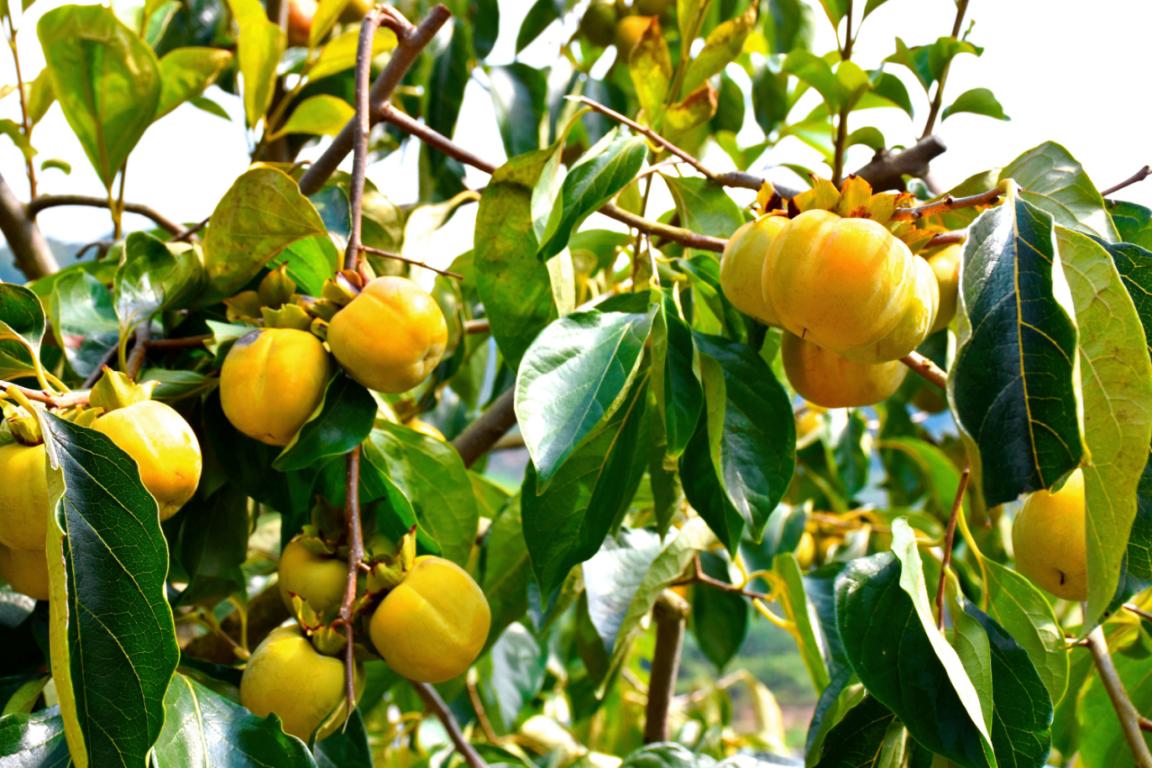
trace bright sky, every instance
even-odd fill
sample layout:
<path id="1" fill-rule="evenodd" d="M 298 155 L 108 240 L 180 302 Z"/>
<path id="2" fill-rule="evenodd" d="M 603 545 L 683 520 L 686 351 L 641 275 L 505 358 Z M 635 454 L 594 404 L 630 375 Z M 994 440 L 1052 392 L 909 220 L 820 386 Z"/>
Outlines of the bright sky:
<path id="1" fill-rule="evenodd" d="M 963 56 L 954 62 L 945 103 L 971 87 L 991 87 L 1012 120 L 1006 123 L 972 115 L 955 115 L 937 128 L 949 150 L 934 163 L 934 175 L 944 188 L 986 168 L 1004 165 L 1021 152 L 1050 138 L 1066 146 L 1084 165 L 1099 188 L 1113 185 L 1152 160 L 1152 103 L 1137 85 L 1147 70 L 1147 31 L 1152 28 L 1152 4 L 1144 0 L 1097 0 L 1088 11 L 1084 3 L 1065 0 L 971 0 L 968 17 L 976 22 L 970 40 L 986 49 L 982 57 Z M 127 200 L 147 204 L 177 220 L 192 221 L 203 219 L 247 164 L 247 143 L 237 99 L 215 89 L 210 95 L 238 118 L 230 123 L 185 105 L 152 126 L 132 156 L 127 177 Z M 865 67 L 875 66 L 893 50 L 897 35 L 910 44 L 928 42 L 950 31 L 955 6 L 947 0 L 891 0 L 866 20 L 854 59 Z M 41 174 L 41 192 L 103 195 L 103 190 L 55 105 L 33 133 L 40 160 L 57 157 L 72 164 L 71 176 L 52 169 Z M 486 91 L 473 81 L 466 98 L 459 142 L 495 160 L 504 157 Z M 60 207 L 41 214 L 40 223 L 49 236 L 75 243 L 97 239 L 110 231 L 106 211 Z M 415 152 L 391 157 L 370 168 L 370 177 L 396 202 L 411 202 L 415 196 Z M 20 47 L 25 77 L 34 77 L 44 63 L 34 33 L 36 19 L 58 1 L 39 0 L 22 24 Z M 892 143 L 911 143 L 920 130 L 897 110 L 874 110 L 857 119 L 877 123 Z M 498 62 L 511 60 L 515 32 L 530 0 L 502 1 L 502 29 L 495 55 Z M 467 206 L 435 241 L 453 256 L 470 247 L 471 222 L 476 206 Z M 7 138 L 0 137 L 0 172 L 21 198 L 28 194 L 22 159 Z M 556 62 L 561 30 L 555 28 L 525 52 L 525 62 L 542 67 Z M 782 144 L 765 161 L 816 163 L 805 146 Z M 1152 207 L 1152 180 L 1125 190 L 1123 197 Z M 0 83 L 15 83 L 11 57 L 0 51 Z M 0 118 L 19 119 L 16 95 L 0 100 Z M 834 44 L 822 14 L 816 20 L 820 51 Z M 868 150 L 858 147 L 847 165 L 854 168 L 867 160 Z M 721 170 L 726 159 L 718 150 L 706 155 Z M 772 175 L 795 185 L 796 179 L 787 171 Z M 916 100 L 919 86 L 907 77 L 908 88 Z M 481 186 L 486 176 L 473 173 L 469 182 Z"/>

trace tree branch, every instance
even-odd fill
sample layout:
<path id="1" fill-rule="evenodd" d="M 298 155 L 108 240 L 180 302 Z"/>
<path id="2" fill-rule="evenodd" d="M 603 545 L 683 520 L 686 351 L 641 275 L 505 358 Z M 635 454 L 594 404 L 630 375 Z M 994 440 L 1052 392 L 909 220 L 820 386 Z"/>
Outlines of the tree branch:
<path id="1" fill-rule="evenodd" d="M 428 45 L 452 14 L 442 5 L 435 5 L 419 25 L 414 27 L 395 10 L 388 8 L 389 16 L 381 22 L 391 27 L 397 35 L 398 43 L 387 65 L 374 82 L 369 95 L 371 105 L 370 124 L 377 124 L 381 118 L 377 111 L 386 106 L 392 94 L 423 49 Z M 357 118 L 353 117 L 345 126 L 321 156 L 308 169 L 298 182 L 301 190 L 306 196 L 319 190 L 353 148 L 357 127 Z"/>
<path id="2" fill-rule="evenodd" d="M 970 466 L 965 466 L 960 478 L 952 507 L 944 543 L 940 577 L 938 583 L 936 596 L 937 626 L 942 632 L 944 628 L 944 603 L 946 578 L 952 559 L 956 527 L 960 514 L 962 514 L 963 498 L 969 482 L 971 473 Z"/>
<path id="3" fill-rule="evenodd" d="M 1129 186 L 1144 180 L 1152 174 L 1152 166 L 1145 165 L 1130 177 L 1100 192 L 1102 197 L 1106 197 Z"/>
<path id="4" fill-rule="evenodd" d="M 917 352 L 911 352 L 900 360 L 914 372 L 941 389 L 947 390 L 947 373 L 936 365 L 933 361 Z"/>
<path id="5" fill-rule="evenodd" d="M 998 187 L 978 194 L 959 198 L 949 195 L 941 199 L 920 206 L 901 208 L 897 208 L 892 215 L 892 220 L 920 219 L 929 216 L 961 208 L 996 204 L 1003 193 Z"/>
<path id="6" fill-rule="evenodd" d="M 1152 753 L 1143 737 L 1140 725 L 1140 715 L 1133 705 L 1113 664 L 1101 626 L 1097 626 L 1086 638 L 1086 644 L 1092 656 L 1102 682 L 1111 700 L 1122 728 L 1126 740 L 1134 758 L 1134 765 L 1138 768 L 1152 768 Z"/>
<path id="7" fill-rule="evenodd" d="M 443 269 L 430 265 L 425 262 L 403 256 L 394 252 L 363 245 L 358 246 L 360 251 L 370 253 L 429 270 L 443 276 L 458 280 L 463 280 L 464 276 L 456 272 L 449 270 Z"/>
<path id="8" fill-rule="evenodd" d="M 427 707 L 442 723 L 457 751 L 471 768 L 487 768 L 487 763 L 465 738 L 457 721 L 443 700 L 431 685 L 425 683 L 411 682 L 412 685 Z"/>
<path id="9" fill-rule="evenodd" d="M 481 416 L 452 441 L 452 445 L 460 455 L 466 467 L 469 467 L 485 453 L 517 422 L 514 407 L 514 389 L 508 389 Z"/>
<path id="10" fill-rule="evenodd" d="M 351 716 L 356 707 L 354 629 L 354 607 L 356 602 L 359 571 L 365 556 L 361 523 L 359 492 L 361 446 L 355 446 L 347 457 L 346 498 L 345 511 L 348 545 L 347 577 L 344 597 L 340 605 L 339 619 L 344 628 L 346 641 L 344 662 L 345 682 L 345 695 L 347 703 L 347 717 Z"/>
<path id="11" fill-rule="evenodd" d="M 59 266 L 45 238 L 34 220 L 0 174 L 0 228 L 13 254 L 16 265 L 30 281 L 59 271 Z"/>
<path id="12" fill-rule="evenodd" d="M 42 403 L 51 408 L 62 409 L 87 404 L 89 397 L 89 392 L 85 390 L 74 391 L 59 395 L 54 395 L 45 391 L 27 388 L 5 381 L 0 380 L 0 394 L 15 391 L 29 400 Z"/>
<path id="13" fill-rule="evenodd" d="M 32 200 L 27 206 L 28 215 L 33 218 L 48 208 L 64 206 L 76 206 L 109 209 L 111 205 L 109 199 L 77 195 L 45 195 Z M 148 206 L 135 203 L 124 203 L 123 211 L 144 216 L 150 219 L 158 226 L 173 235 L 184 234 L 185 228 Z"/>
<path id="14" fill-rule="evenodd" d="M 943 153 L 947 148 L 937 136 L 930 135 L 923 138 L 915 145 L 899 153 L 882 150 L 867 164 L 853 174 L 868 181 L 876 191 L 891 189 L 903 189 L 903 175 L 921 177 L 926 174 L 931 160 Z"/>
<path id="15" fill-rule="evenodd" d="M 929 114 L 921 137 L 928 137 L 932 132 L 941 109 L 945 82 L 950 71 L 951 59 L 947 59 L 944 64 L 937 82 L 933 100 L 931 104 Z M 956 0 L 957 9 L 951 33 L 953 39 L 959 40 L 963 20 L 970 0 Z"/>
<path id="16" fill-rule="evenodd" d="M 689 612 L 689 604 L 673 591 L 665 589 L 657 600 L 653 609 L 653 618 L 656 628 L 656 638 L 649 680 L 643 739 L 645 743 L 666 741 L 669 737 L 668 716 L 678 674 L 686 620 Z"/>

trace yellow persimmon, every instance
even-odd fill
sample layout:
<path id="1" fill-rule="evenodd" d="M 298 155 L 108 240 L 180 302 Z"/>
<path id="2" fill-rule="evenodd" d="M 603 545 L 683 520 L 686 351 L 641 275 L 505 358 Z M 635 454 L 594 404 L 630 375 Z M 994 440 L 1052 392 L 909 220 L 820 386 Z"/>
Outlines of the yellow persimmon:
<path id="1" fill-rule="evenodd" d="M 1087 557 L 1084 479 L 1082 471 L 1077 468 L 1067 479 L 1059 491 L 1040 490 L 1028 496 L 1014 522 L 1012 537 L 1017 570 L 1041 588 L 1058 597 L 1078 601 L 1087 600 Z"/>
<path id="2" fill-rule="evenodd" d="M 346 591 L 348 567 L 346 561 L 336 557 L 328 557 L 316 554 L 298 538 L 290 541 L 283 549 L 278 566 L 278 588 L 285 605 L 291 611 L 293 603 L 292 594 L 298 595 L 315 611 L 322 614 L 339 605 Z"/>
<path id="3" fill-rule="evenodd" d="M 42 549 L 45 545 L 47 518 L 49 511 L 46 450 L 43 444 L 29 445 L 14 442 L 0 445 L 0 532 L 0 544 L 15 549 Z"/>
<path id="4" fill-rule="evenodd" d="M 773 239 L 788 223 L 789 219 L 779 216 L 767 216 L 745 224 L 736 230 L 729 239 L 722 254 L 720 269 L 720 285 L 727 299 L 739 310 L 768 324 L 779 325 L 779 321 L 762 291 L 762 275 L 764 261 Z"/>
<path id="5" fill-rule="evenodd" d="M 0 577 L 16 591 L 38 600 L 49 600 L 49 579 L 44 545 L 42 542 L 38 549 L 15 549 L 0 545 Z"/>
<path id="6" fill-rule="evenodd" d="M 782 356 L 785 372 L 794 389 L 808 401 L 827 408 L 864 406 L 881 402 L 893 394 L 904 380 L 907 369 L 900 361 L 894 361 L 871 364 L 854 362 L 836 353 L 786 333 L 782 346 Z"/>

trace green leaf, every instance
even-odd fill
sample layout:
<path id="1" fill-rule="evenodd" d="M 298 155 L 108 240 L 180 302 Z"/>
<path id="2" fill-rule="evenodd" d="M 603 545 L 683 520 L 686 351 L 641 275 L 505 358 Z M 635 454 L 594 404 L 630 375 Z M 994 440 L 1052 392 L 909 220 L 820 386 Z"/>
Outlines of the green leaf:
<path id="1" fill-rule="evenodd" d="M 814 613 L 811 609 L 805 588 L 804 577 L 794 554 L 790 552 L 779 552 L 772 558 L 772 567 L 784 586 L 779 600 L 784 606 L 788 616 L 794 622 L 796 629 L 796 643 L 815 689 L 822 691 L 830 686 L 829 670 L 823 656 L 823 647 L 813 625 Z M 801 512 L 797 517 L 802 521 L 804 516 Z"/>
<path id="2" fill-rule="evenodd" d="M 555 0 L 536 0 L 526 14 L 517 34 L 515 49 L 518 54 L 534 41 L 539 35 L 553 23 L 560 20 L 564 11 L 563 4 Z"/>
<path id="3" fill-rule="evenodd" d="M 429 127 L 445 136 L 451 137 L 455 129 L 468 82 L 471 77 L 474 58 L 471 24 L 458 17 L 453 23 L 450 41 L 434 58 L 425 89 L 424 116 Z M 438 201 L 449 199 L 461 189 L 459 172 L 449 172 L 449 162 L 456 162 L 426 144 L 421 144 L 422 171 L 420 181 L 422 198 Z"/>
<path id="4" fill-rule="evenodd" d="M 232 62 L 232 52 L 218 48 L 198 47 L 186 47 L 171 51 L 160 58 L 159 65 L 162 86 L 155 119 L 162 117 L 183 103 L 202 94 Z"/>
<path id="5" fill-rule="evenodd" d="M 35 375 L 38 369 L 40 347 L 46 328 L 46 321 L 40 301 L 32 291 L 16 284 L 0 283 L 0 379 L 14 379 Z"/>
<path id="6" fill-rule="evenodd" d="M 591 435 L 589 439 L 566 458 L 547 484 L 543 483 L 534 464 L 529 466 L 522 485 L 521 504 L 524 536 L 537 580 L 544 595 L 551 595 L 572 568 L 595 554 L 613 526 L 617 524 L 634 496 L 644 472 L 643 456 L 646 408 L 646 378 L 641 378 L 624 388 L 625 399 Z"/>
<path id="7" fill-rule="evenodd" d="M 1118 234 L 1106 209 L 1102 197 L 1079 163 L 1061 146 L 1052 142 L 1047 142 L 1021 155 L 1001 171 L 1000 180 L 1013 179 L 1022 187 L 1021 198 L 1051 215 L 1057 224 L 1112 242 L 1118 241 Z"/>
<path id="8" fill-rule="evenodd" d="M 960 473 L 944 451 L 932 444 L 916 438 L 883 438 L 879 444 L 880 449 L 898 451 L 909 458 L 924 478 L 924 486 L 928 494 L 928 508 L 936 514 L 939 519 L 946 520 L 951 510 L 959 483 Z"/>
<path id="9" fill-rule="evenodd" d="M 647 152 L 646 141 L 640 137 L 627 137 L 618 129 L 614 129 L 592 147 L 570 170 L 562 183 L 560 193 L 553 206 L 541 242 L 539 258 L 546 260 L 564 249 L 575 230 L 586 217 L 606 203 L 618 192 L 634 179 L 644 162 Z"/>
<path id="10" fill-rule="evenodd" d="M 494 338 L 510 368 L 518 370 L 522 356 L 540 331 L 557 317 L 557 313 L 548 268 L 536 258 L 537 246 L 531 211 L 533 189 L 553 152 L 549 148 L 511 159 L 494 173 L 480 200 L 474 233 L 474 256 L 476 268 L 476 288 L 490 322 Z"/>
<path id="11" fill-rule="evenodd" d="M 69 365 L 77 376 L 86 378 L 96 371 L 109 351 L 116 348 L 120 337 L 120 326 L 113 308 L 112 295 L 104 284 L 87 272 L 76 270 L 62 275 L 54 284 L 49 307 L 52 320 L 52 329 Z"/>
<path id="12" fill-rule="evenodd" d="M 155 766 L 212 766 L 216 768 L 239 768 L 243 766 L 270 765 L 286 768 L 313 768 L 316 764 L 304 743 L 284 733 L 272 715 L 261 719 L 243 707 L 183 674 L 176 674 L 164 697 L 165 726 L 155 746 Z"/>
<path id="13" fill-rule="evenodd" d="M 314 206 L 301 194 L 295 181 L 284 172 L 268 167 L 257 167 L 242 174 L 219 202 L 210 219 L 204 241 L 204 262 L 213 292 L 220 296 L 228 296 L 243 286 L 266 264 L 290 244 L 307 237 L 327 235 L 324 224 Z"/>
<path id="14" fill-rule="evenodd" d="M 555 321 L 542 331 L 526 352 L 517 378 L 515 409 L 522 434 L 539 478 L 541 492 L 549 485 L 559 469 L 587 438 L 612 417 L 628 398 L 639 369 L 643 351 L 652 326 L 654 311 L 610 312 L 594 311 L 575 313 Z M 572 382 L 586 382 L 584 386 L 573 386 Z"/>
<path id="15" fill-rule="evenodd" d="M 8 137 L 25 158 L 29 159 L 35 157 L 36 151 L 32 146 L 24 133 L 21 125 L 14 121 L 9 119 L 2 119 L 0 122 L 0 135 L 4 135 Z"/>
<path id="16" fill-rule="evenodd" d="M 850 5 L 850 0 L 820 0 L 820 3 L 823 8 L 828 19 L 834 28 L 838 28 L 840 22 L 848 12 Z"/>
<path id="17" fill-rule="evenodd" d="M 511 158 L 537 149 L 540 144 L 540 129 L 548 111 L 547 71 L 518 62 L 509 65 L 489 68 L 488 72 L 492 101 L 506 153 Z"/>
<path id="18" fill-rule="evenodd" d="M 871 96 L 879 97 L 904 111 L 909 117 L 913 117 L 913 109 L 910 96 L 902 80 L 895 75 L 881 71 L 872 73 L 872 85 Z M 863 108 L 865 99 L 857 107 Z M 884 106 L 882 103 L 876 106 Z"/>
<path id="19" fill-rule="evenodd" d="M 29 118 L 33 126 L 41 120 L 56 99 L 51 77 L 51 71 L 45 67 L 30 84 L 28 96 L 28 107 Z"/>
<path id="20" fill-rule="evenodd" d="M 892 733 L 902 734 L 903 729 L 895 714 L 873 696 L 865 696 L 860 702 L 850 709 L 838 723 L 831 728 L 826 737 L 820 758 L 813 768 L 867 768 L 893 765 L 892 748 L 890 744 Z M 899 755 L 895 764 L 899 764 Z"/>
<path id="21" fill-rule="evenodd" d="M 368 390 L 344 374 L 338 374 L 328 382 L 322 404 L 275 460 L 272 466 L 281 471 L 298 470 L 320 465 L 326 459 L 346 454 L 366 439 L 371 432 L 377 409 L 376 401 Z"/>
<path id="22" fill-rule="evenodd" d="M 520 713 L 539 693 L 545 679 L 547 652 L 522 624 L 516 623 L 507 628 L 478 665 L 481 683 L 478 689 L 494 728 L 501 732 L 515 732 L 520 724 Z"/>
<path id="23" fill-rule="evenodd" d="M 308 33 L 308 45 L 309 49 L 315 49 L 333 28 L 349 4 L 349 0 L 317 0 Z"/>
<path id="24" fill-rule="evenodd" d="M 160 529 L 157 503 L 141 483 L 137 464 L 104 435 L 50 415 L 43 417 L 42 426 L 50 461 L 49 488 L 54 504 L 54 524 L 48 525 L 49 570 L 52 598 L 50 602 L 51 664 L 73 759 L 80 763 L 85 755 L 90 765 L 142 765 L 164 722 L 163 698 L 179 658 L 173 618 L 165 593 L 168 558 L 167 544 Z"/>
<path id="25" fill-rule="evenodd" d="M 531 577 L 531 563 L 523 534 L 520 501 L 518 497 L 510 500 L 493 519 L 481 552 L 481 576 L 479 581 L 488 600 L 492 615 L 489 643 L 494 642 L 505 628 L 524 614 L 528 607 L 528 587 Z"/>
<path id="26" fill-rule="evenodd" d="M 355 109 L 341 98 L 326 94 L 320 94 L 306 99 L 299 103 L 283 125 L 269 135 L 270 140 L 292 134 L 304 134 L 328 136 L 336 136 L 351 119 L 355 118 Z"/>
<path id="27" fill-rule="evenodd" d="M 155 116 L 162 89 L 159 65 L 151 49 L 131 30 L 122 24 L 107 7 L 69 5 L 54 9 L 42 17 L 37 28 L 55 95 L 69 124 L 105 187 L 110 189 L 117 173 Z"/>
<path id="28" fill-rule="evenodd" d="M 653 332 L 653 376 L 652 391 L 663 418 L 666 441 L 665 458 L 674 460 L 680 457 L 696 429 L 704 405 L 703 390 L 693 370 L 695 348 L 689 327 L 680 316 L 671 295 L 666 293 Z"/>
<path id="29" fill-rule="evenodd" d="M 1057 246 L 1076 310 L 1083 398 L 1085 443 L 1092 461 L 1084 469 L 1088 554 L 1088 604 L 1085 618 L 1088 625 L 1099 621 L 1116 591 L 1132 525 L 1136 515 L 1137 488 L 1148 458 L 1147 449 L 1152 439 L 1152 364 L 1139 315 L 1107 250 L 1087 236 L 1057 226 Z"/>
<path id="30" fill-rule="evenodd" d="M 802 83 L 815 89 L 823 98 L 830 112 L 838 110 L 848 95 L 827 61 L 807 50 L 795 50 L 788 54 L 784 61 L 783 71 L 797 77 Z"/>
<path id="31" fill-rule="evenodd" d="M 700 649 L 716 668 L 721 673 L 740 649 L 747 635 L 750 621 L 751 608 L 746 598 L 734 592 L 718 589 L 712 586 L 697 584 L 692 587 L 691 608 L 691 629 Z M 705 574 L 724 583 L 731 584 L 726 559 L 712 553 L 701 553 L 700 561 Z"/>
<path id="32" fill-rule="evenodd" d="M 188 103 L 198 109 L 207 113 L 230 122 L 231 117 L 225 109 L 215 102 L 205 97 L 192 97 Z"/>
<path id="33" fill-rule="evenodd" d="M 1098 675 L 1092 675 L 1080 698 L 1076 713 L 1079 724 L 1079 758 L 1085 768 L 1107 768 L 1134 764 L 1131 750 L 1128 746 L 1111 700 Z M 1113 659 L 1117 673 L 1135 709 L 1142 714 L 1152 710 L 1152 666 L 1144 654 L 1113 653 Z M 1152 749 L 1152 738 L 1146 732 L 1142 734 L 1146 744 Z"/>
<path id="34" fill-rule="evenodd" d="M 990 614 L 1026 652 L 1047 690 L 1052 701 L 1059 703 L 1067 687 L 1069 672 L 1068 650 L 1062 629 L 1047 598 L 1026 578 L 1015 571 L 990 560 L 984 562 L 990 576 L 986 584 L 989 602 Z"/>
<path id="35" fill-rule="evenodd" d="M 1013 500 L 1021 493 L 1047 488 L 1080 463 L 1083 452 L 1073 378 L 1076 329 L 1054 292 L 1053 262 L 1055 257 L 1051 216 L 1012 196 L 1002 205 L 983 213 L 972 226 L 963 256 L 960 299 L 963 313 L 958 336 L 958 349 L 949 384 L 961 426 L 979 448 L 981 465 L 989 470 L 978 474 L 989 506 Z"/>
<path id="36" fill-rule="evenodd" d="M 1010 119 L 1004 112 L 1002 107 L 991 91 L 986 88 L 974 88 L 963 93 L 950 105 L 943 110 L 942 119 L 958 113 L 970 113 L 987 116 L 995 119 L 1004 120 Z"/>
<path id="37" fill-rule="evenodd" d="M 746 222 L 739 206 L 728 196 L 723 187 L 707 179 L 663 175 L 662 177 L 668 186 L 684 226 L 699 233 L 725 238 Z"/>
<path id="38" fill-rule="evenodd" d="M 620 768 L 710 768 L 715 764 L 712 758 L 694 753 L 685 746 L 671 742 L 649 744 L 633 752 L 620 764 Z"/>
<path id="39" fill-rule="evenodd" d="M 607 539 L 588 561 L 584 576 L 588 616 L 605 650 L 611 652 L 616 645 L 631 602 L 651 566 L 664 548 L 660 538 L 648 529 L 623 530 L 617 536 Z"/>
<path id="40" fill-rule="evenodd" d="M 900 37 L 896 39 L 897 51 L 886 60 L 903 65 L 912 71 L 927 93 L 932 84 L 940 80 L 952 59 L 961 54 L 973 54 L 979 56 L 983 50 L 967 42 L 950 37 L 940 37 L 936 42 L 920 46 L 908 47 Z"/>
<path id="41" fill-rule="evenodd" d="M 984 727 L 978 697 L 955 652 L 935 627 L 914 542 L 905 548 L 903 564 L 888 552 L 853 560 L 836 579 L 836 616 L 841 638 L 852 667 L 870 693 L 899 716 L 915 739 L 931 750 L 965 766 L 994 765 L 990 738 Z"/>
<path id="42" fill-rule="evenodd" d="M 462 566 L 466 566 L 475 539 L 479 515 L 468 474 L 459 455 L 451 445 L 397 424 L 383 423 L 372 430 L 369 440 L 365 445 L 365 459 L 386 472 L 389 478 L 411 502 L 420 526 L 438 543 L 442 555 Z"/>
<path id="43" fill-rule="evenodd" d="M 72 765 L 64 735 L 63 721 L 57 707 L 27 714 L 13 713 L 0 718 L 0 755 L 5 755 L 5 764 L 10 763 L 13 767 L 62 768 Z"/>
<path id="44" fill-rule="evenodd" d="M 121 337 L 125 340 L 139 325 L 150 322 L 156 313 L 186 307 L 199 296 L 204 282 L 204 271 L 197 253 L 186 245 L 180 244 L 168 245 L 146 232 L 129 233 L 125 243 L 123 260 L 116 272 L 113 283 L 113 299 L 121 330 Z"/>
<path id="45" fill-rule="evenodd" d="M 692 57 L 685 73 L 681 92 L 690 92 L 711 77 L 721 72 L 727 64 L 735 60 L 743 49 L 745 41 L 757 23 L 757 7 L 754 3 L 741 15 L 717 25 L 707 36 L 704 46 L 699 53 Z"/>
<path id="46" fill-rule="evenodd" d="M 795 423 L 789 395 L 757 352 L 750 347 L 718 336 L 698 334 L 694 336 L 705 397 L 709 451 L 717 476 L 729 502 L 744 521 L 753 538 L 758 540 L 770 515 L 782 498 L 790 482 L 795 464 Z"/>
<path id="47" fill-rule="evenodd" d="M 661 26 L 658 19 L 653 18 L 649 23 L 639 40 L 628 55 L 628 69 L 637 99 L 648 123 L 655 124 L 663 113 L 665 104 L 669 99 L 669 89 L 673 74 L 673 70 L 668 47 L 661 32 Z"/>
<path id="48" fill-rule="evenodd" d="M 280 26 L 267 19 L 263 5 L 257 0 L 228 0 L 228 5 L 239 28 L 237 47 L 237 61 L 243 85 L 242 91 L 247 128 L 255 128 L 269 107 L 273 96 L 278 66 L 287 44 L 286 34 Z"/>
<path id="49" fill-rule="evenodd" d="M 246 577 L 241 568 L 247 558 L 249 529 L 248 496 L 232 484 L 226 484 L 205 499 L 200 492 L 185 506 L 180 516 L 181 524 L 178 541 L 172 548 L 186 574 L 188 586 L 180 595 L 180 602 L 213 605 L 235 593 L 246 594 Z"/>
<path id="50" fill-rule="evenodd" d="M 1131 243 L 1136 244 L 1146 249 L 1152 248 L 1152 211 L 1146 207 L 1129 202 L 1106 200 L 1105 205 L 1119 234 L 1119 239 L 1124 243 Z"/>
<path id="51" fill-rule="evenodd" d="M 732 553 L 738 545 L 744 528 L 744 521 L 729 499 L 727 491 L 720 482 L 719 474 L 712 461 L 706 420 L 702 418 L 679 460 L 679 472 L 685 496 L 691 506 L 707 524 L 720 542 Z"/>
<path id="52" fill-rule="evenodd" d="M 326 43 L 320 51 L 316 61 L 307 72 L 308 79 L 313 82 L 350 69 L 355 65 L 359 39 L 359 30 L 355 29 L 344 33 Z M 396 35 L 389 29 L 379 28 L 373 39 L 372 54 L 373 58 L 386 51 L 392 50 L 396 45 Z"/>
<path id="53" fill-rule="evenodd" d="M 329 235 L 325 234 L 300 239 L 288 245 L 268 262 L 268 268 L 273 269 L 281 265 L 286 265 L 288 275 L 297 285 L 300 292 L 312 296 L 318 296 L 322 294 L 324 284 L 342 264 L 342 253 L 337 249 Z"/>

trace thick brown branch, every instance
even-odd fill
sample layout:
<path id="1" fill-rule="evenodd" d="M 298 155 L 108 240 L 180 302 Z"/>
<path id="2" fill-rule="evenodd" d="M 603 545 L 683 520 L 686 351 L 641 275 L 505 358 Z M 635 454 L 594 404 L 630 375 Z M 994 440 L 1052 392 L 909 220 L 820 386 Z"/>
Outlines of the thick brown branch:
<path id="1" fill-rule="evenodd" d="M 414 27 L 397 12 L 389 8 L 389 21 L 385 21 L 397 34 L 398 42 L 387 65 L 374 82 L 369 95 L 372 106 L 370 121 L 373 125 L 381 120 L 376 110 L 387 104 L 392 94 L 423 49 L 428 45 L 452 14 L 442 5 L 436 5 L 419 25 Z M 325 151 L 300 178 L 299 187 L 304 194 L 311 194 L 319 190 L 353 148 L 357 127 L 357 118 L 353 117 L 345 126 Z"/>
<path id="2" fill-rule="evenodd" d="M 447 732 L 457 751 L 471 768 L 487 768 L 487 764 L 464 736 L 458 722 L 446 704 L 433 687 L 425 683 L 412 682 L 413 687 L 429 709 L 441 722 Z"/>
<path id="3" fill-rule="evenodd" d="M 12 252 L 16 265 L 30 281 L 59 271 L 59 266 L 47 242 L 35 221 L 15 195 L 2 176 L 0 176 L 0 228 Z"/>
<path id="4" fill-rule="evenodd" d="M 955 533 L 959 516 L 962 512 L 964 494 L 968 486 L 971 472 L 970 467 L 966 466 L 961 474 L 950 515 L 944 542 L 940 576 L 936 596 L 937 626 L 942 632 L 944 628 L 944 606 L 946 578 L 952 559 Z"/>
<path id="5" fill-rule="evenodd" d="M 686 620 L 689 612 L 689 604 L 672 590 L 663 590 L 653 609 L 653 618 L 656 628 L 656 639 L 648 687 L 644 731 L 644 743 L 667 741 L 669 735 L 668 716 L 678 674 Z"/>
<path id="6" fill-rule="evenodd" d="M 1086 644 L 1092 656 L 1100 678 L 1112 702 L 1126 740 L 1134 758 L 1134 765 L 1138 768 L 1152 768 L 1152 753 L 1144 739 L 1140 725 L 1140 716 L 1128 695 L 1112 661 L 1102 627 L 1098 626 L 1086 637 Z"/>
<path id="7" fill-rule="evenodd" d="M 903 208 L 897 208 L 892 215 L 892 220 L 899 220 L 918 219 L 960 208 L 990 205 L 996 203 L 1002 194 L 1001 189 L 995 188 L 979 194 L 958 198 L 950 196 L 919 206 Z"/>
<path id="8" fill-rule="evenodd" d="M 514 407 L 514 390 L 510 389 L 502 394 L 487 410 L 452 442 L 453 447 L 457 450 L 466 466 L 470 466 L 492 447 L 516 422 Z"/>
<path id="9" fill-rule="evenodd" d="M 912 352 L 900 360 L 913 371 L 928 381 L 942 389 L 947 389 L 947 373 L 936 365 L 933 361 L 917 352 Z"/>
<path id="10" fill-rule="evenodd" d="M 92 197 L 79 195 L 47 195 L 36 198 L 27 205 L 28 216 L 34 217 L 44 210 L 54 207 L 67 206 L 93 207 L 106 209 L 110 208 L 110 201 L 105 198 Z M 134 203 L 124 203 L 123 211 L 144 216 L 150 219 L 158 226 L 173 235 L 184 234 L 185 228 L 146 205 Z"/>
<path id="11" fill-rule="evenodd" d="M 856 171 L 856 175 L 868 181 L 875 190 L 896 189 L 903 189 L 903 176 L 921 177 L 926 174 L 931 161 L 945 151 L 946 147 L 938 137 L 931 135 L 922 139 L 915 145 L 899 153 L 893 153 L 886 150 L 880 152 L 867 164 Z"/>

